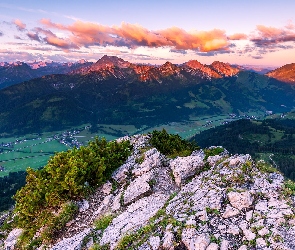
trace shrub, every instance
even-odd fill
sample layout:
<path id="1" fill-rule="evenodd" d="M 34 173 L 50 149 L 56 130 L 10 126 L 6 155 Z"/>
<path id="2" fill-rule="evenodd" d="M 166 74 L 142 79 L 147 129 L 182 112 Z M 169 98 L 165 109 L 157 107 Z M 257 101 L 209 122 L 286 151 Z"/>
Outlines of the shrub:
<path id="1" fill-rule="evenodd" d="M 209 148 L 204 150 L 205 156 L 205 160 L 208 159 L 209 156 L 213 156 L 218 155 L 223 152 L 224 152 L 224 148 L 220 147 L 211 147 L 213 148 Z"/>
<path id="2" fill-rule="evenodd" d="M 200 148 L 195 144 L 186 140 L 182 139 L 179 135 L 168 134 L 164 128 L 162 131 L 158 131 L 154 130 L 152 133 L 152 136 L 150 140 L 150 144 L 154 147 L 156 147 L 161 153 L 173 158 L 177 156 L 188 156 L 195 150 Z"/>
<path id="3" fill-rule="evenodd" d="M 262 160 L 261 160 L 256 163 L 256 167 L 263 173 L 269 173 L 280 172 L 277 169 L 270 164 Z"/>
<path id="4" fill-rule="evenodd" d="M 113 215 L 109 215 L 111 214 L 107 215 L 106 215 L 94 221 L 95 229 L 98 230 L 104 230 L 108 227 L 111 222 L 113 218 Z"/>
<path id="5" fill-rule="evenodd" d="M 24 228 L 31 232 L 30 236 L 40 228 L 45 226 L 51 227 L 50 231 L 62 228 L 60 224 L 54 222 L 56 212 L 61 210 L 64 204 L 71 200 L 79 199 L 84 196 L 95 187 L 99 186 L 109 178 L 112 172 L 124 162 L 130 154 L 131 148 L 129 141 L 124 141 L 118 144 L 116 141 L 108 142 L 104 139 L 96 139 L 84 147 L 78 148 L 59 153 L 50 159 L 48 163 L 43 169 L 35 171 L 29 168 L 27 170 L 26 185 L 18 191 L 14 197 L 16 201 L 15 211 L 17 215 L 17 226 Z M 72 216 L 62 216 L 63 224 Z M 66 215 L 73 209 L 66 208 Z"/>

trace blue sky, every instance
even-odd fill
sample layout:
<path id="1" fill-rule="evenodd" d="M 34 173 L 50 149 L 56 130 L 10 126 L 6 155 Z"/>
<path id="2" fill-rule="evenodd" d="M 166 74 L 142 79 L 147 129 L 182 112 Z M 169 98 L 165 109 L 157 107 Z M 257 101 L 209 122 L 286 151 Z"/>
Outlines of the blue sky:
<path id="1" fill-rule="evenodd" d="M 117 1 L 92 1 L 88 0 L 78 1 L 65 1 L 1 0 L 0 5 L 0 61 L 10 61 L 19 60 L 23 61 L 42 60 L 74 61 L 83 58 L 88 60 L 95 61 L 105 54 L 116 55 L 130 61 L 159 64 L 169 60 L 175 63 L 179 63 L 194 59 L 204 63 L 210 63 L 216 60 L 232 63 L 258 65 L 278 66 L 293 62 L 290 55 L 294 54 L 295 28 L 295 1 L 289 0 L 274 1 L 258 0 L 239 1 L 225 0 L 178 1 L 170 0 L 154 1 L 131 0 Z"/>

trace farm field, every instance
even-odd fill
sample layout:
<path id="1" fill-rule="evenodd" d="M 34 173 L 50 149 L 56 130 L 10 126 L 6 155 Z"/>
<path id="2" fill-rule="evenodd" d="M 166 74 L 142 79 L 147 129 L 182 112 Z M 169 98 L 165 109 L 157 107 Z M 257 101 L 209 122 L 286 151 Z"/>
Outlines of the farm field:
<path id="1" fill-rule="evenodd" d="M 0 177 L 6 176 L 10 172 L 15 172 L 26 169 L 28 167 L 35 169 L 42 167 L 47 164 L 50 157 L 54 155 L 55 152 L 59 152 L 67 150 L 75 146 L 78 147 L 86 144 L 97 136 L 106 138 L 108 140 L 112 140 L 127 135 L 131 135 L 141 133 L 147 133 L 152 131 L 165 129 L 168 133 L 177 134 L 186 139 L 188 139 L 204 130 L 224 124 L 228 123 L 235 120 L 243 118 L 261 118 L 263 114 L 262 112 L 254 112 L 239 116 L 227 115 L 218 115 L 210 116 L 192 117 L 187 121 L 164 124 L 153 127 L 149 127 L 144 125 L 140 128 L 131 125 L 97 124 L 97 130 L 94 134 L 90 130 L 88 124 L 86 124 L 79 128 L 72 128 L 66 131 L 56 131 L 39 134 L 29 134 L 19 137 L 0 137 Z"/>

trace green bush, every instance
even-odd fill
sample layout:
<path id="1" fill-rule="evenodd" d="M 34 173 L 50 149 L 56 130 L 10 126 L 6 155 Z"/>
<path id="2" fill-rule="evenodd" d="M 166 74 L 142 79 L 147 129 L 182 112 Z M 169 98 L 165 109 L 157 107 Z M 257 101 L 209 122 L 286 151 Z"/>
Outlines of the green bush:
<path id="1" fill-rule="evenodd" d="M 183 139 L 178 135 L 168 134 L 164 128 L 162 131 L 158 131 L 154 130 L 152 133 L 152 136 L 150 140 L 150 144 L 154 147 L 156 147 L 161 153 L 173 158 L 177 156 L 188 156 L 195 150 L 200 148 L 195 144 L 192 142 L 187 141 Z"/>
<path id="2" fill-rule="evenodd" d="M 204 150 L 205 156 L 205 160 L 208 159 L 209 156 L 213 156 L 218 155 L 223 152 L 224 152 L 224 148 L 220 147 L 212 147 L 214 148 L 209 148 Z"/>
<path id="3" fill-rule="evenodd" d="M 106 215 L 102 217 L 97 220 L 94 221 L 95 229 L 98 230 L 105 230 L 109 225 L 113 219 L 114 216 L 110 214 L 108 215 Z"/>
<path id="4" fill-rule="evenodd" d="M 69 201 L 84 197 L 87 193 L 107 180 L 115 169 L 121 165 L 127 158 L 130 154 L 131 148 L 129 141 L 125 141 L 118 143 L 114 141 L 108 142 L 104 139 L 96 139 L 84 147 L 78 148 L 59 153 L 50 159 L 48 163 L 43 169 L 35 171 L 31 169 L 27 169 L 26 185 L 18 191 L 14 197 L 16 201 L 15 211 L 17 215 L 17 226 L 26 229 L 31 232 L 30 235 L 40 228 L 46 226 L 51 232 L 62 227 L 61 225 L 54 222 L 61 219 L 56 214 L 57 211 L 63 211 L 63 205 Z M 71 218 L 67 215 L 72 213 L 73 209 L 69 207 L 62 213 L 63 225 Z"/>

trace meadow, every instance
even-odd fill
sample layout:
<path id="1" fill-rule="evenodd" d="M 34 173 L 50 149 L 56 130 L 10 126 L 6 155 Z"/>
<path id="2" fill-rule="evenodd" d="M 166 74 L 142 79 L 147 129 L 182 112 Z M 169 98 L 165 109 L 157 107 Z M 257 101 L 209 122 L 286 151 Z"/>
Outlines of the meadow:
<path id="1" fill-rule="evenodd" d="M 47 164 L 49 158 L 57 152 L 66 151 L 74 146 L 85 145 L 91 140 L 97 136 L 106 138 L 109 141 L 127 135 L 142 133 L 146 134 L 155 130 L 160 130 L 165 129 L 168 133 L 177 134 L 185 139 L 189 139 L 196 134 L 198 134 L 202 131 L 242 118 L 251 116 L 262 117 L 263 113 L 261 112 L 254 112 L 234 117 L 227 115 L 220 115 L 193 117 L 190 117 L 190 120 L 186 120 L 181 122 L 173 122 L 151 127 L 144 125 L 139 128 L 133 125 L 98 124 L 97 125 L 95 133 L 90 130 L 88 124 L 86 124 L 80 127 L 74 127 L 65 131 L 59 131 L 47 132 L 40 134 L 28 134 L 17 137 L 0 137 L 0 177 L 7 176 L 11 172 L 23 171 L 29 167 L 36 169 L 42 167 Z"/>

